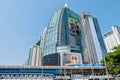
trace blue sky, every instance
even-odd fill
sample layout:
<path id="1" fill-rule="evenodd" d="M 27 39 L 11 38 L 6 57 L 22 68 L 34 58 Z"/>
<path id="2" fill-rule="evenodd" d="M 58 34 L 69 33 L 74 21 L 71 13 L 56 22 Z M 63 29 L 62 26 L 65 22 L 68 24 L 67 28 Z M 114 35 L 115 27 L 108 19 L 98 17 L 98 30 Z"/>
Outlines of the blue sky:
<path id="1" fill-rule="evenodd" d="M 49 21 L 52 13 L 57 9 L 61 7 L 66 3 L 67 3 L 69 8 L 78 14 L 80 14 L 82 11 L 90 13 L 95 17 L 97 18 L 99 23 L 102 34 L 103 34 L 110 29 L 112 25 L 116 25 L 120 26 L 120 8 L 119 10 L 120 4 L 120 0 L 65 0 L 67 1 L 63 0 L 0 0 L 0 65 L 18 65 L 28 56 L 29 50 L 30 47 L 37 42 L 41 33 L 45 26 L 46 28 L 47 26 Z"/>

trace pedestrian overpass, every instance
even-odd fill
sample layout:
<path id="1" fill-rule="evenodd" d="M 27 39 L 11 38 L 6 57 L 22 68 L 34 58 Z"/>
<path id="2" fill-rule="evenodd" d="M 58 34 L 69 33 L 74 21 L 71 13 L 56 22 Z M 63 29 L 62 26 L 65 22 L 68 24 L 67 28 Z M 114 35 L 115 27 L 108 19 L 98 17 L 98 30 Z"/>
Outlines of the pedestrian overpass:
<path id="1" fill-rule="evenodd" d="M 107 79 L 106 72 L 106 67 L 104 66 L 0 66 L 0 80 L 93 80 L 91 79 L 96 80 L 98 80 L 103 78 L 103 80 L 105 80 L 106 77 Z"/>

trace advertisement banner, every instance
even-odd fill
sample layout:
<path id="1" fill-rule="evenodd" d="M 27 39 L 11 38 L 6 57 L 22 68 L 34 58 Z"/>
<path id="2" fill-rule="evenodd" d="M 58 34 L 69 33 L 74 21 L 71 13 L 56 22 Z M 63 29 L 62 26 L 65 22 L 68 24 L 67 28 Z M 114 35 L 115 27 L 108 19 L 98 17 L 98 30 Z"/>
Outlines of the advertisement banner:
<path id="1" fill-rule="evenodd" d="M 80 53 L 63 53 L 62 56 L 62 61 L 63 65 L 78 64 L 82 63 L 82 58 Z"/>
<path id="2" fill-rule="evenodd" d="M 73 12 L 69 11 L 68 12 L 68 21 L 70 32 L 70 34 L 78 38 L 82 37 L 79 35 L 81 35 L 80 30 L 80 21 L 79 16 L 75 15 Z"/>

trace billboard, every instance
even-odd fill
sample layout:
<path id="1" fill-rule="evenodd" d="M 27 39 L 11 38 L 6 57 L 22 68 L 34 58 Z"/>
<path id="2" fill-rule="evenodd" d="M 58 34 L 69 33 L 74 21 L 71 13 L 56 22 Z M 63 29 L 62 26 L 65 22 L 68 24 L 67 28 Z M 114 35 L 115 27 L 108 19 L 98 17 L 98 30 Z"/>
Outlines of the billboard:
<path id="1" fill-rule="evenodd" d="M 82 58 L 80 53 L 62 53 L 62 58 L 61 56 L 62 60 L 61 58 L 62 62 L 62 65 L 77 64 L 81 64 L 82 62 Z"/>
<path id="2" fill-rule="evenodd" d="M 81 26 L 80 23 L 81 25 L 80 21 L 80 17 L 76 14 L 73 12 L 69 10 L 68 11 L 67 15 L 68 13 L 68 21 L 69 31 L 70 35 L 69 33 L 70 46 L 75 47 L 77 48 L 75 49 L 79 49 L 76 47 L 79 47 L 80 49 L 82 35 L 81 32 L 81 28 L 80 30 Z"/>
<path id="3" fill-rule="evenodd" d="M 79 35 L 81 35 L 80 30 L 80 21 L 79 16 L 78 16 L 74 13 L 70 11 L 68 11 L 68 21 L 70 32 L 70 34 L 78 38 L 82 36 Z"/>

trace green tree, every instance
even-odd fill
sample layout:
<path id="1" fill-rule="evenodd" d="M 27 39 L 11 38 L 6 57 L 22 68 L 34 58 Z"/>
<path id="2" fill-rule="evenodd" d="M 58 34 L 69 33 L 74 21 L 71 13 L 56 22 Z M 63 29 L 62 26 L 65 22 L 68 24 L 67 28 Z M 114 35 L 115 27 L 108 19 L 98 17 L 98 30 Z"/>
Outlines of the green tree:
<path id="1" fill-rule="evenodd" d="M 120 74 L 120 45 L 118 46 L 113 48 L 113 52 L 108 53 L 105 57 L 106 63 L 108 70 L 109 74 L 111 74 L 115 75 Z M 102 60 L 102 63 L 104 63 L 104 60 Z"/>

